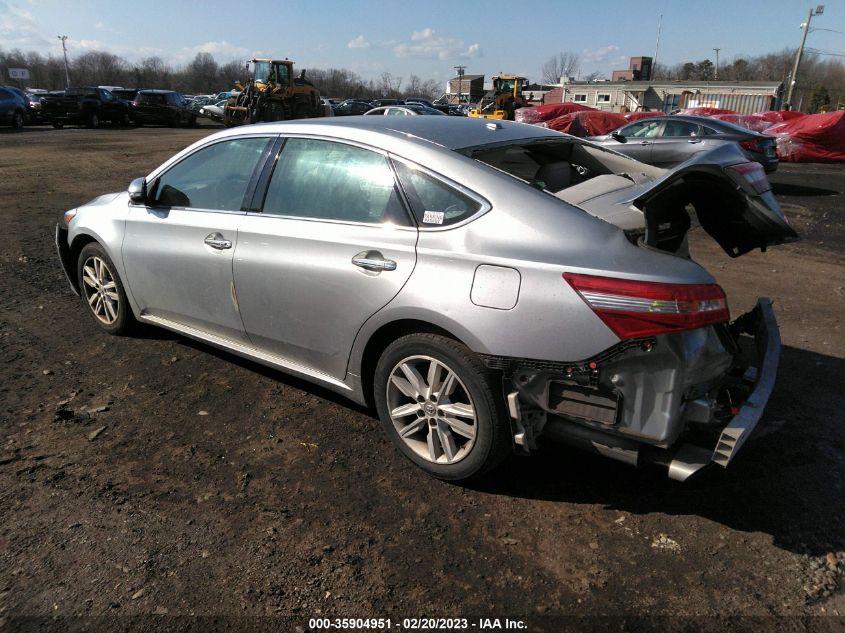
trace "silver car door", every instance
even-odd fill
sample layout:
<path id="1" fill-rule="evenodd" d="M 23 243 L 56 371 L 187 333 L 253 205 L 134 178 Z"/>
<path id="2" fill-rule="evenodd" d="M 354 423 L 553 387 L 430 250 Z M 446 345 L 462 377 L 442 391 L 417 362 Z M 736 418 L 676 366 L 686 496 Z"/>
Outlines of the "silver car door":
<path id="1" fill-rule="evenodd" d="M 233 253 L 237 242 L 238 221 L 244 214 L 244 202 L 260 163 L 265 160 L 275 137 L 254 136 L 224 140 L 202 147 L 167 169 L 148 183 L 148 205 L 130 205 L 122 251 L 129 289 L 143 316 L 172 322 L 243 343 L 246 338 L 235 300 L 232 272 Z"/>
<path id="2" fill-rule="evenodd" d="M 633 123 L 620 129 L 619 132 L 624 136 L 625 142 L 621 143 L 613 139 L 605 143 L 609 147 L 639 161 L 646 163 L 651 163 L 653 142 L 658 135 L 663 120 L 645 119 Z"/>
<path id="3" fill-rule="evenodd" d="M 701 126 L 696 123 L 682 120 L 667 120 L 659 136 L 653 140 L 651 163 L 657 166 L 671 166 L 683 162 L 695 154 L 705 149 L 705 141 L 702 137 Z"/>
<path id="4" fill-rule="evenodd" d="M 417 230 L 405 207 L 387 157 L 384 153 L 351 144 L 307 138 L 288 138 L 283 147 L 269 182 L 261 213 L 250 213 L 240 219 L 239 237 L 234 264 L 235 289 L 246 332 L 257 349 L 338 379 L 345 377 L 348 358 L 357 332 L 366 320 L 397 295 L 415 267 Z"/>

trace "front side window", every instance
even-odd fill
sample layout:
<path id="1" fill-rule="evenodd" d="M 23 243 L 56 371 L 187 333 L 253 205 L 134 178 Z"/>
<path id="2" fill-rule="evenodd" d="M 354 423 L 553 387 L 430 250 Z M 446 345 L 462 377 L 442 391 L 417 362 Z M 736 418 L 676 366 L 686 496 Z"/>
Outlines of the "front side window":
<path id="1" fill-rule="evenodd" d="M 634 123 L 626 127 L 621 130 L 622 135 L 626 137 L 641 138 L 652 138 L 656 137 L 662 121 L 645 120 Z"/>
<path id="2" fill-rule="evenodd" d="M 286 141 L 269 184 L 263 207 L 263 213 L 315 219 L 368 223 L 385 223 L 408 224 L 408 218 L 400 199 L 392 171 L 385 156 L 376 152 L 345 144 L 321 140 L 293 138 Z"/>
<path id="3" fill-rule="evenodd" d="M 245 195 L 253 173 L 270 139 L 266 137 L 235 139 L 219 142 L 197 151 L 175 165 L 157 178 L 151 189 L 157 205 L 168 207 L 187 207 L 214 210 L 239 211 L 242 207 Z"/>
<path id="4" fill-rule="evenodd" d="M 394 161 L 401 182 L 415 216 L 421 227 L 432 227 L 453 225 L 470 217 L 479 211 L 482 207 L 480 203 L 453 187 L 423 172 L 398 161 Z"/>

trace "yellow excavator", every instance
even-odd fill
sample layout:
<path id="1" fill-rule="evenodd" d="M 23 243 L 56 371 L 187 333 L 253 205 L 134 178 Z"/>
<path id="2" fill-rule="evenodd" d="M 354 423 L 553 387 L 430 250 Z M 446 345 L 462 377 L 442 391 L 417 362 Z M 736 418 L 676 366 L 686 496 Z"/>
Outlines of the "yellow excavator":
<path id="1" fill-rule="evenodd" d="M 493 89 L 486 93 L 477 108 L 470 110 L 469 117 L 502 120 L 514 120 L 514 110 L 528 105 L 523 96 L 523 89 L 527 84 L 527 78 L 515 75 L 502 74 L 493 77 Z"/>
<path id="2" fill-rule="evenodd" d="M 313 84 L 305 78 L 304 69 L 297 78 L 293 74 L 293 62 L 289 60 L 253 59 L 251 62 L 252 76 L 245 86 L 239 82 L 235 85 L 241 92 L 224 106 L 224 122 L 227 127 L 248 123 L 319 117 L 324 115 L 319 92 Z"/>

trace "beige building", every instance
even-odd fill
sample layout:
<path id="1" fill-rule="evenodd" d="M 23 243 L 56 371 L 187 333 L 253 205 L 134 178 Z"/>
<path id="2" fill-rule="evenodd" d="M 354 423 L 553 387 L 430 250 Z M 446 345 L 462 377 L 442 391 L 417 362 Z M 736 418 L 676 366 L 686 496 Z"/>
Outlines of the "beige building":
<path id="1" fill-rule="evenodd" d="M 744 114 L 781 108 L 783 86 L 782 82 L 679 81 L 598 81 L 594 82 L 562 81 L 562 85 L 545 94 L 545 103 L 574 102 L 598 109 L 616 112 L 653 111 L 671 112 L 680 108 L 701 107 L 711 107 L 732 110 Z"/>

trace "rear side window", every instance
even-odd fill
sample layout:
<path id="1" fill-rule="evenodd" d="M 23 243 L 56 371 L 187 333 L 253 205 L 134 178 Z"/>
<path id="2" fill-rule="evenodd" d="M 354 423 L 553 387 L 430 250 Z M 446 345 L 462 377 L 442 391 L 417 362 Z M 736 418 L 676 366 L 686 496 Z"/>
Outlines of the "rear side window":
<path id="1" fill-rule="evenodd" d="M 202 209 L 234 211 L 240 210 L 253 173 L 270 139 L 264 137 L 227 140 L 216 143 L 197 151 L 170 168 L 158 178 L 154 186 L 153 193 L 158 205 L 170 207 L 188 207 Z"/>
<path id="2" fill-rule="evenodd" d="M 469 218 L 481 209 L 481 203 L 442 181 L 399 161 L 394 161 L 397 172 L 414 214 L 421 226 L 426 227 L 446 226 L 455 224 Z"/>
<path id="3" fill-rule="evenodd" d="M 666 121 L 662 136 L 665 137 L 687 137 L 699 134 L 700 125 L 684 121 Z"/>
<path id="4" fill-rule="evenodd" d="M 268 214 L 327 220 L 367 223 L 390 222 L 407 226 L 409 219 L 400 199 L 394 176 L 386 157 L 379 153 L 346 144 L 321 140 L 293 138 L 286 141 L 269 184 L 262 211 Z"/>

